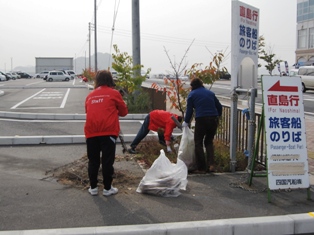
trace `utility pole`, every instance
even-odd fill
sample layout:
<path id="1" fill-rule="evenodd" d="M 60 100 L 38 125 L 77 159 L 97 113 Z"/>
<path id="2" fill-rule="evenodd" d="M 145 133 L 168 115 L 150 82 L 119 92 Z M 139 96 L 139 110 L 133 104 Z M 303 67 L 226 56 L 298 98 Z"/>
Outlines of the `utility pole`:
<path id="1" fill-rule="evenodd" d="M 139 5 L 139 0 L 132 0 L 132 38 L 133 58 L 133 66 L 142 64 L 141 63 L 140 42 L 140 24 Z M 139 76 L 141 73 L 140 69 L 134 73 Z"/>
<path id="2" fill-rule="evenodd" d="M 91 69 L 91 24 L 89 21 L 89 33 L 88 37 L 89 45 L 89 69 Z"/>
<path id="3" fill-rule="evenodd" d="M 94 0 L 94 26 L 95 34 L 94 32 L 95 37 L 94 41 L 95 39 L 95 71 L 97 74 L 97 9 L 96 0 Z"/>

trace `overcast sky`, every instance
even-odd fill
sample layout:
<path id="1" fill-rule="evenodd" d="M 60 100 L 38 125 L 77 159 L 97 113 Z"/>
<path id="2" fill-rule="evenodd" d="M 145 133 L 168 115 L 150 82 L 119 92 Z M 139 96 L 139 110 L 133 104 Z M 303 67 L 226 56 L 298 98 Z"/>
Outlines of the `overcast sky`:
<path id="1" fill-rule="evenodd" d="M 178 63 L 191 43 L 195 39 L 185 59 L 189 66 L 195 63 L 201 63 L 208 64 L 212 58 L 211 54 L 222 50 L 229 54 L 231 50 L 231 0 L 140 0 L 141 64 L 146 68 L 151 68 L 153 73 L 164 73 L 171 70 L 170 64 L 164 49 L 166 49 L 170 58 Z M 35 57 L 84 57 L 89 55 L 88 30 L 88 24 L 94 22 L 94 0 L 0 0 L 1 17 L 0 26 L 0 70 L 8 71 L 17 66 L 35 66 Z M 287 60 L 290 66 L 295 63 L 296 37 L 296 0 L 243 0 L 242 2 L 254 6 L 260 10 L 260 29 L 259 34 L 265 37 L 266 47 L 272 47 L 273 53 L 277 55 L 278 59 Z M 97 0 L 98 9 L 97 14 L 97 51 L 104 53 L 113 53 L 113 49 L 110 50 L 111 39 L 113 35 L 113 44 L 117 44 L 120 50 L 132 56 L 132 39 L 131 35 L 132 25 L 132 0 Z M 94 32 L 92 32 L 91 43 L 91 53 L 94 54 Z M 113 17 L 117 10 L 114 33 L 112 35 Z M 225 66 L 230 70 L 230 54 L 225 62 Z"/>

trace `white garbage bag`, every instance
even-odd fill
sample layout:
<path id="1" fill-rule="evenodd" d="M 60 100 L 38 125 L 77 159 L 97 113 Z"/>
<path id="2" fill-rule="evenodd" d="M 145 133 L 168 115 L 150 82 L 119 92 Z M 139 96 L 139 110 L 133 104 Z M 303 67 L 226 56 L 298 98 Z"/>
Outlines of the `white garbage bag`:
<path id="1" fill-rule="evenodd" d="M 195 152 L 194 134 L 190 128 L 188 127 L 183 127 L 183 134 L 181 139 L 179 148 L 178 153 L 178 158 L 182 160 L 186 165 L 189 171 L 193 171 L 193 170 L 197 169 L 196 163 Z"/>
<path id="2" fill-rule="evenodd" d="M 169 159 L 166 156 L 164 150 L 160 150 L 160 154 L 158 158 L 154 162 L 151 167 L 147 171 L 145 175 L 141 181 L 136 191 L 136 192 L 157 195 L 165 197 L 176 197 L 180 195 L 180 190 L 186 190 L 187 180 L 187 176 L 188 172 L 185 163 L 178 158 L 176 164 L 171 163 Z"/>

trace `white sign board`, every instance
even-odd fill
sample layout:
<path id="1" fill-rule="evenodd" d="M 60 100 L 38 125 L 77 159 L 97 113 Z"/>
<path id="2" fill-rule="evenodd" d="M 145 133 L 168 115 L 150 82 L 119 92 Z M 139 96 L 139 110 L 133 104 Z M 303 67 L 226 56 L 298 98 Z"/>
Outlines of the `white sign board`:
<path id="1" fill-rule="evenodd" d="M 257 87 L 257 79 L 258 57 L 258 50 L 259 28 L 259 9 L 249 5 L 242 2 L 233 0 L 232 3 L 232 39 L 231 62 L 231 76 L 232 88 L 236 87 L 241 86 L 242 88 Z M 251 63 L 245 63 L 244 59 L 250 59 Z M 240 74 L 241 62 L 243 66 Z M 238 74 L 240 80 L 238 82 Z M 250 87 L 242 87 L 246 85 Z M 244 81 L 241 79 L 248 79 Z"/>
<path id="2" fill-rule="evenodd" d="M 301 77 L 262 76 L 262 81 L 264 112 L 264 117 L 267 153 L 268 183 L 269 189 L 273 190 L 278 189 L 309 188 L 309 179 L 305 124 L 303 98 L 301 86 Z"/>

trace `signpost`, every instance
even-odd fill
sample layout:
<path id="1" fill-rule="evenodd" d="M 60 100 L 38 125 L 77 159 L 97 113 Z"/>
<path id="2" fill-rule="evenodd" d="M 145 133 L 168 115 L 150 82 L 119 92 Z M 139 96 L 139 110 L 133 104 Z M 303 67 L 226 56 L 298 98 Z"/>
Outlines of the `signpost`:
<path id="1" fill-rule="evenodd" d="M 309 177 L 306 138 L 303 98 L 301 86 L 301 77 L 263 76 L 262 80 L 263 100 L 263 106 L 264 122 L 266 141 L 268 190 L 289 189 L 294 189 L 307 188 L 309 191 Z"/>
<path id="2" fill-rule="evenodd" d="M 254 140 L 255 124 L 255 112 L 254 108 L 255 104 L 255 97 L 257 93 L 257 79 L 258 57 L 259 24 L 260 18 L 259 9 L 255 7 L 237 0 L 232 0 L 232 36 L 231 40 L 232 44 L 231 53 L 231 93 L 232 95 L 230 129 L 231 127 L 230 144 L 230 168 L 232 172 L 235 172 L 236 164 L 236 152 L 238 123 L 237 110 L 238 94 L 250 94 L 251 99 L 250 100 L 251 105 L 249 109 L 250 114 L 249 127 L 249 133 L 253 135 L 248 137 L 248 141 L 249 159 L 251 159 Z"/>

